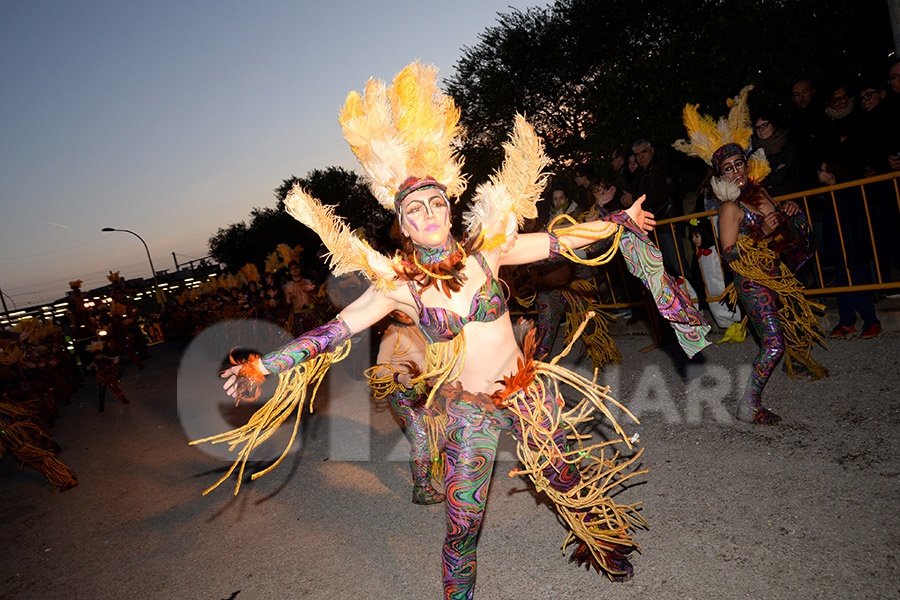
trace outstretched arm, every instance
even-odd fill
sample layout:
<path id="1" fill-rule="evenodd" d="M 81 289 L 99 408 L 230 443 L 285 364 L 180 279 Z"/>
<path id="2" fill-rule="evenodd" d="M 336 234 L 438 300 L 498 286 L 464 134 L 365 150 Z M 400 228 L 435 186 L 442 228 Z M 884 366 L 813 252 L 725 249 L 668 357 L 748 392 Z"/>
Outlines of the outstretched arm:
<path id="1" fill-rule="evenodd" d="M 255 376 L 259 378 L 291 369 L 316 356 L 332 351 L 354 334 L 364 330 L 381 319 L 391 311 L 399 307 L 399 303 L 393 298 L 369 288 L 362 296 L 348 306 L 337 316 L 327 323 L 303 334 L 289 343 L 247 364 L 236 365 L 222 372 L 221 377 L 227 379 L 223 387 L 230 396 L 236 397 L 241 377 Z"/>
<path id="2" fill-rule="evenodd" d="M 513 265 L 524 264 L 546 259 L 558 251 L 557 245 L 550 234 L 544 233 L 519 234 L 514 247 L 500 257 L 500 265 Z M 565 227 L 557 229 L 557 237 L 559 245 L 573 249 L 584 247 L 600 239 L 609 238 L 617 232 L 619 225 L 602 219 L 574 225 L 568 233 Z M 643 209 L 643 195 L 624 212 L 638 228 L 646 232 L 651 232 L 656 222 L 652 214 Z"/>

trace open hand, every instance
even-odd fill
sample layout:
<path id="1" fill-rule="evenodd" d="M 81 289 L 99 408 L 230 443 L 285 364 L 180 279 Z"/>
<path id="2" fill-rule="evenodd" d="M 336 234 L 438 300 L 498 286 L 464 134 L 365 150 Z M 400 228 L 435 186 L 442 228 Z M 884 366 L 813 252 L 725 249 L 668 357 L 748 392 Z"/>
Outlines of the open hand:
<path id="1" fill-rule="evenodd" d="M 615 196 L 616 188 L 615 186 L 611 186 L 604 191 L 603 193 L 597 194 L 596 199 L 597 204 L 602 207 L 609 203 Z"/>
<path id="2" fill-rule="evenodd" d="M 796 214 L 801 210 L 798 204 L 791 200 L 789 200 L 782 203 L 779 210 L 788 216 L 792 216 Z"/>
<path id="3" fill-rule="evenodd" d="M 232 367 L 221 372 L 220 376 L 227 379 L 223 385 L 223 388 L 228 395 L 234 398 L 237 394 L 237 377 L 242 365 L 239 364 Z"/>
<path id="4" fill-rule="evenodd" d="M 652 213 L 646 211 L 641 207 L 647 196 L 642 195 L 625 211 L 638 227 L 647 233 L 649 233 L 654 229 L 656 222 Z"/>
<path id="5" fill-rule="evenodd" d="M 761 227 L 762 230 L 767 236 L 777 230 L 781 223 L 783 217 L 778 211 L 774 211 L 766 215 L 765 214 Z"/>

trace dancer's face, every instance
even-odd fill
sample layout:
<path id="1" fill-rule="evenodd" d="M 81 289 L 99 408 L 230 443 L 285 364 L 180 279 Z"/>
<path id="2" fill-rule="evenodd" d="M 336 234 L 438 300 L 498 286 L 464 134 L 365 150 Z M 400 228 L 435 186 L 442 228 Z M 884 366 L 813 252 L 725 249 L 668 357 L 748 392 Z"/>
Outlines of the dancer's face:
<path id="1" fill-rule="evenodd" d="M 743 187 L 748 182 L 748 165 L 743 155 L 739 154 L 735 154 L 727 158 L 722 164 L 721 171 L 722 177 L 739 187 Z"/>
<path id="2" fill-rule="evenodd" d="M 435 188 L 426 188 L 412 193 L 403 200 L 401 206 L 401 226 L 403 231 L 414 243 L 427 247 L 439 247 L 445 243 L 450 233 L 450 212 L 448 202 L 439 189 Z"/>

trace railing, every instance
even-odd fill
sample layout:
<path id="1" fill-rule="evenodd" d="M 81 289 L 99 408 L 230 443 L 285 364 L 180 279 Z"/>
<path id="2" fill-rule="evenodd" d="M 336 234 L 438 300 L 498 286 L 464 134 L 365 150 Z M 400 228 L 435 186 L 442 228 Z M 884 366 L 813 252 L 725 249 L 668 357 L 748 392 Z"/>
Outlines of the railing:
<path id="1" fill-rule="evenodd" d="M 889 232 L 883 230 L 886 223 L 875 226 L 872 220 L 882 212 L 890 214 L 895 223 L 900 223 L 900 171 L 888 174 L 809 190 L 775 198 L 777 202 L 795 200 L 811 223 L 819 245 L 811 261 L 806 264 L 814 265 L 812 284 L 803 291 L 808 296 L 828 295 L 851 291 L 882 291 L 900 288 L 900 281 L 890 281 L 890 265 L 883 253 L 882 243 L 886 234 L 894 237 L 891 243 L 900 244 L 900 227 Z M 843 194 L 840 203 L 835 194 L 845 190 L 857 190 L 864 214 L 867 233 L 864 247 L 857 247 L 855 251 L 871 252 L 871 265 L 876 283 L 854 282 L 849 265 L 852 262 L 842 225 L 846 220 L 838 205 L 845 204 L 849 194 Z M 643 306 L 652 307 L 644 297 L 636 299 L 628 293 L 630 276 L 624 269 L 619 259 L 598 271 L 597 283 L 605 282 L 612 300 L 600 304 L 605 309 Z M 675 240 L 675 248 L 683 279 L 689 279 L 684 267 L 690 264 L 690 252 L 686 252 L 684 238 L 680 231 L 690 220 L 717 217 L 717 211 L 712 210 L 659 221 L 650 238 L 659 246 L 659 231 L 668 228 Z M 835 285 L 839 278 L 826 277 L 826 272 L 831 275 L 830 265 L 823 265 L 821 238 L 823 218 L 829 210 L 837 231 L 837 239 L 840 245 L 839 259 L 833 266 L 846 272 L 847 285 Z M 724 294 L 710 297 L 704 280 L 703 295 L 708 303 L 722 301 Z M 721 257 L 722 251 L 716 227 L 712 227 L 716 248 Z M 617 297 L 616 289 L 626 291 L 625 297 Z"/>

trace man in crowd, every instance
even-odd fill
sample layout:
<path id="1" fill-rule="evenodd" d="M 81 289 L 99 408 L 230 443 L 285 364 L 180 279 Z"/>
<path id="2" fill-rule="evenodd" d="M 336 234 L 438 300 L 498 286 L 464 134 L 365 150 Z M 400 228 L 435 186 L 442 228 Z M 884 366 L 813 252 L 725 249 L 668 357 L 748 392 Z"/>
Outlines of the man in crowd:
<path id="1" fill-rule="evenodd" d="M 640 139 L 633 144 L 632 149 L 639 165 L 633 184 L 633 195 L 635 199 L 645 196 L 644 209 L 653 213 L 657 221 L 684 215 L 682 202 L 678 190 L 674 167 L 670 161 L 656 157 L 654 148 L 648 140 Z M 683 237 L 678 226 L 673 229 L 672 225 L 662 225 L 655 229 L 659 247 L 662 253 L 665 268 L 673 277 L 682 276 L 688 271 L 684 257 L 683 247 L 679 247 L 678 242 Z"/>

